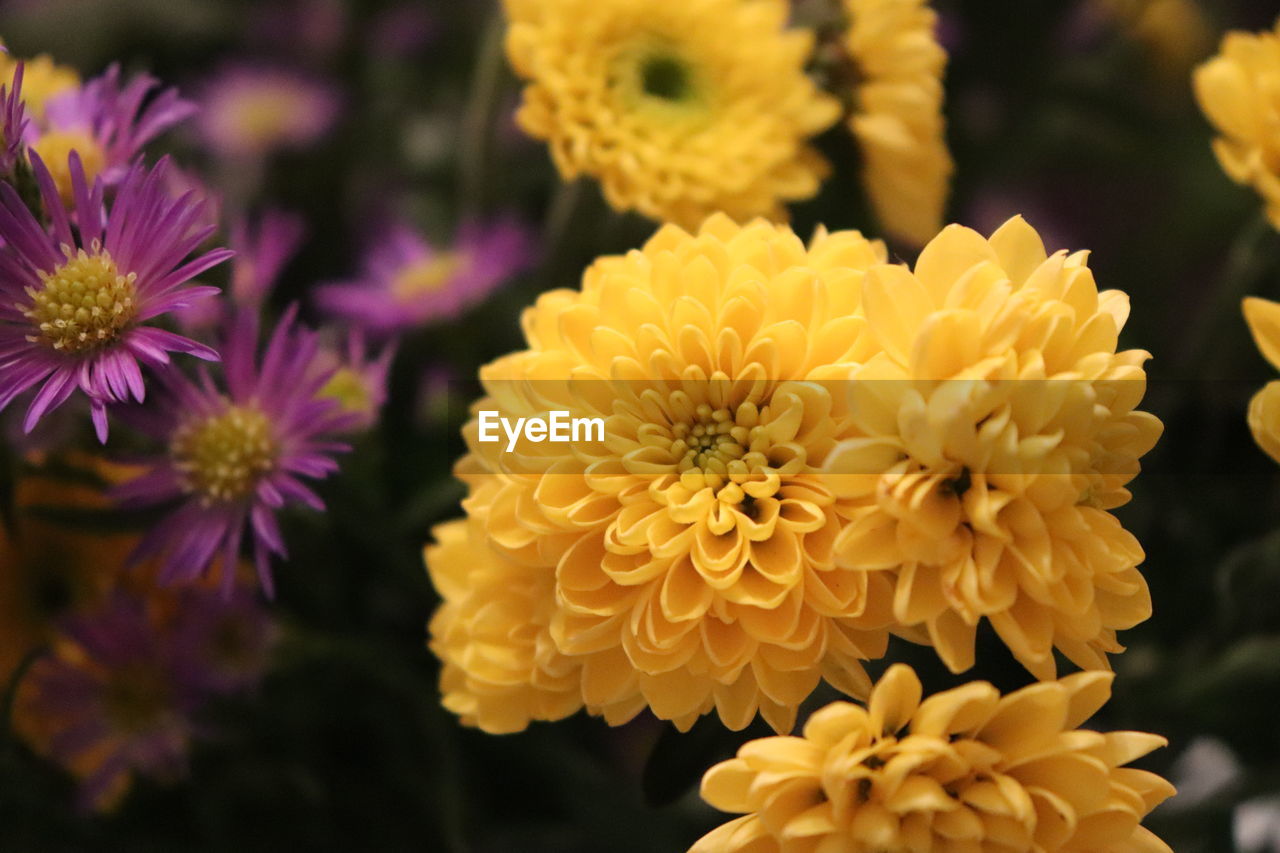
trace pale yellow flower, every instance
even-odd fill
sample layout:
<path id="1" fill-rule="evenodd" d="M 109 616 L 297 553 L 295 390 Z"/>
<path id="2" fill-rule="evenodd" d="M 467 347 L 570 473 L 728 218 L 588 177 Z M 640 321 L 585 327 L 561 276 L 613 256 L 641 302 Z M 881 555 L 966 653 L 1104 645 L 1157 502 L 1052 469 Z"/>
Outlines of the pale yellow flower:
<path id="1" fill-rule="evenodd" d="M 885 248 L 855 232 L 819 233 L 808 247 L 788 229 L 759 221 L 743 227 L 717 215 L 696 236 L 667 225 L 639 251 L 598 260 L 585 274 L 581 291 L 557 290 L 544 294 L 522 319 L 528 348 L 481 368 L 487 397 L 474 406 L 509 418 L 541 416 L 550 410 L 606 419 L 605 441 L 566 443 L 481 443 L 477 418 L 463 430 L 470 452 L 457 469 L 470 488 L 463 506 L 482 537 L 501 557 L 528 573 L 528 602 L 493 619 L 488 631 L 523 633 L 530 618 L 546 624 L 556 654 L 581 662 L 581 701 L 590 709 L 649 708 L 683 728 L 714 708 L 728 727 L 741 730 L 759 711 L 778 731 L 790 729 L 798 705 L 823 678 L 849 694 L 864 695 L 870 684 L 859 661 L 884 654 L 891 582 L 888 574 L 836 567 L 833 547 L 856 505 L 833 494 L 820 477 L 825 457 L 854 427 L 842 403 L 845 376 L 875 351 L 858 306 L 865 269 L 885 260 Z M 433 575 L 449 574 L 470 586 L 475 560 L 442 551 L 430 559 Z M 462 675 L 476 680 L 477 666 L 454 654 Z M 520 707 L 509 722 L 540 717 Z M 494 681 L 487 662 L 478 680 Z"/>
<path id="2" fill-rule="evenodd" d="M 7 53 L 0 52 L 0 84 L 10 87 L 19 60 L 24 63 L 22 99 L 28 114 L 38 120 L 43 119 L 45 106 L 50 99 L 76 89 L 80 84 L 79 74 L 73 68 L 57 64 L 46 54 L 23 60 L 13 57 Z"/>
<path id="3" fill-rule="evenodd" d="M 987 682 L 973 682 L 922 700 L 922 685 L 911 668 L 896 664 L 876 685 L 867 708 L 839 701 L 815 713 L 804 726 L 804 737 L 773 737 L 747 742 L 733 759 L 714 766 L 703 779 L 702 796 L 722 811 L 745 814 L 713 831 L 696 843 L 690 853 L 878 853 L 882 851 L 960 851 L 975 853 L 1171 853 L 1169 846 L 1139 824 L 1144 816 L 1175 791 L 1161 776 L 1123 766 L 1167 743 L 1161 736 L 1129 731 L 1102 733 L 1078 728 L 1110 698 L 1110 673 L 1079 673 L 1058 681 L 1037 684 L 1003 696 Z"/>
<path id="4" fill-rule="evenodd" d="M 837 540 L 838 563 L 895 579 L 894 617 L 901 635 L 932 644 L 953 672 L 972 666 L 976 626 L 987 619 L 1019 661 L 1040 679 L 1053 678 L 1055 647 L 1083 668 L 1107 668 L 1106 653 L 1122 651 L 1115 634 L 1150 616 L 1150 594 L 1137 566 L 1145 556 L 1137 540 L 1108 512 L 1131 498 L 1125 486 L 1139 470 L 1139 458 L 1152 447 L 1163 429 L 1156 417 L 1135 410 L 1145 392 L 1144 351 L 1115 351 L 1130 306 L 1121 291 L 1098 292 L 1085 252 L 1047 254 L 1035 230 L 1016 217 L 987 240 L 969 229 L 951 225 L 925 247 L 914 269 L 889 264 L 872 267 L 862 281 L 862 306 L 880 351 L 852 372 L 848 402 L 859 436 L 845 441 L 826 457 L 832 492 L 856 504 Z"/>
<path id="5" fill-rule="evenodd" d="M 596 178 L 611 206 L 693 228 L 714 211 L 742 220 L 758 216 L 785 219 L 785 202 L 813 197 L 828 169 L 807 141 L 839 119 L 839 103 L 816 88 L 803 71 L 812 45 L 812 33 L 786 29 L 789 4 L 783 0 L 504 0 L 510 24 L 506 49 L 516 72 L 528 82 L 517 118 L 524 131 L 547 142 L 556 165 L 566 181 L 585 174 Z"/>
<path id="6" fill-rule="evenodd" d="M 1213 38 L 1210 23 L 1197 0 L 1093 0 L 1093 6 L 1116 22 L 1124 32 L 1138 42 L 1155 61 L 1157 70 L 1166 76 L 1183 79 L 1193 64 L 1203 59 L 1212 49 Z"/>
<path id="7" fill-rule="evenodd" d="M 844 45 L 854 73 L 853 109 L 848 123 L 861 148 L 863 182 L 885 233 L 919 246 L 930 240 L 941 227 L 954 167 L 945 141 L 942 77 L 948 57 L 936 38 L 937 16 L 926 0 L 842 0 L 849 21 Z"/>
<path id="8" fill-rule="evenodd" d="M 1280 463 L 1280 379 L 1269 383 L 1254 395 L 1248 408 L 1248 424 L 1256 442 L 1272 458 Z M 1245 299 L 1243 303 L 1244 316 L 1257 346 L 1262 354 L 1272 366 L 1280 369 L 1280 303 L 1253 297 Z"/>
<path id="9" fill-rule="evenodd" d="M 1262 196 L 1270 222 L 1280 230 L 1280 83 L 1280 24 L 1278 20 L 1275 30 L 1255 34 L 1236 31 L 1227 34 L 1222 43 L 1220 53 L 1196 69 L 1194 76 L 1195 94 L 1204 113 L 1220 134 L 1213 142 L 1213 149 L 1224 171 L 1235 182 L 1252 187 Z"/>

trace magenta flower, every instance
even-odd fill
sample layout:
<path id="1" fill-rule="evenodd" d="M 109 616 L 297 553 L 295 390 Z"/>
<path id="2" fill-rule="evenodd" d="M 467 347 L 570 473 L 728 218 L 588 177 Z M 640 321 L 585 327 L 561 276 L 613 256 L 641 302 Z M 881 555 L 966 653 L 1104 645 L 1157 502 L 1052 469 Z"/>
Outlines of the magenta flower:
<path id="1" fill-rule="evenodd" d="M 151 97 L 160 83 L 148 74 L 136 75 L 122 85 L 120 68 L 113 64 L 105 73 L 66 93 L 53 97 L 45 104 L 43 121 L 29 125 L 26 143 L 45 162 L 64 201 L 69 204 L 75 199 L 69 163 L 70 152 L 77 152 L 89 181 L 100 176 L 108 187 L 114 187 L 124 179 L 146 144 L 196 112 L 195 104 L 181 98 L 175 88 L 166 89 Z"/>
<path id="2" fill-rule="evenodd" d="M 375 354 L 371 353 L 361 329 L 353 329 L 348 333 L 344 348 L 323 348 L 318 363 L 321 369 L 328 371 L 329 379 L 320 391 L 321 396 L 337 400 L 343 412 L 351 416 L 350 431 L 362 432 L 372 428 L 376 424 L 387 398 L 388 373 L 396 352 L 396 344 L 386 344 Z"/>
<path id="3" fill-rule="evenodd" d="M 532 243 L 527 230 L 510 220 L 502 220 L 490 226 L 463 225 L 453 248 L 444 250 L 433 247 L 417 232 L 404 225 L 394 228 L 383 243 L 376 245 L 366 257 L 363 274 L 358 279 L 321 286 L 315 299 L 322 309 L 348 323 L 358 324 L 377 337 L 388 337 L 431 322 L 453 319 L 483 300 L 518 271 L 528 266 L 532 257 Z"/>
<path id="4" fill-rule="evenodd" d="M 275 286 L 283 269 L 296 253 L 305 235 L 305 225 L 301 216 L 284 211 L 268 208 L 255 219 L 241 218 L 231 228 L 230 245 L 236 256 L 232 270 L 231 296 L 237 306 L 260 308 Z"/>
<path id="5" fill-rule="evenodd" d="M 199 704 L 202 691 L 194 689 L 189 666 L 192 660 L 164 629 L 142 599 L 119 590 L 102 604 L 69 618 L 51 654 L 36 660 L 20 687 L 15 710 L 16 724 L 37 751 L 71 771 L 80 779 L 79 801 L 84 810 L 103 811 L 119 801 L 134 774 L 165 780 L 182 775 L 193 728 L 191 716 Z"/>
<path id="6" fill-rule="evenodd" d="M 321 511 L 324 503 L 301 479 L 324 479 L 339 468 L 332 455 L 350 448 L 329 438 L 350 427 L 351 418 L 341 412 L 338 402 L 318 395 L 331 375 L 314 369 L 319 347 L 315 333 L 295 327 L 295 311 L 289 310 L 271 335 L 260 363 L 255 358 L 258 333 L 256 313 L 243 310 L 231 325 L 223 350 L 226 391 L 219 390 L 204 369 L 195 383 L 175 374 L 166 383 L 169 398 L 150 427 L 167 444 L 166 452 L 145 474 L 116 488 L 114 496 L 128 506 L 146 506 L 178 501 L 177 508 L 148 531 L 134 554 L 136 562 L 156 555 L 162 560 L 158 579 L 163 583 L 181 582 L 203 575 L 218 559 L 224 593 L 233 589 L 235 567 L 244 537 L 250 537 L 259 581 L 268 596 L 274 595 L 270 556 L 285 556 L 285 545 L 274 514 L 288 504 L 300 503 Z"/>
<path id="7" fill-rule="evenodd" d="M 187 259 L 213 231 L 196 226 L 204 203 L 187 196 L 174 200 L 164 191 L 165 161 L 149 171 L 138 165 L 125 178 L 107 215 L 103 213 L 104 184 L 98 179 L 89 187 L 77 155 L 70 158 L 77 228 L 75 235 L 49 172 L 38 156 L 32 156 L 32 166 L 51 225 L 51 233 L 35 219 L 11 185 L 0 185 L 0 360 L 0 410 L 25 390 L 40 386 L 27 411 L 23 429 L 30 431 L 44 414 L 65 402 L 78 387 L 89 399 L 97 435 L 105 443 L 108 430 L 105 406 L 110 403 L 144 399 L 145 389 L 140 364 L 157 367 L 169 364 L 171 351 L 216 361 L 217 353 L 205 345 L 148 324 L 168 312 L 219 292 L 217 288 L 187 285 L 191 279 L 227 259 L 232 253 L 221 248 Z"/>
<path id="8" fill-rule="evenodd" d="M 215 154 L 228 159 L 257 159 L 279 150 L 303 148 L 315 142 L 331 128 L 339 113 L 341 100 L 334 88 L 327 83 L 289 69 L 236 64 L 225 67 L 204 85 L 200 98 L 201 111 L 196 125 L 204 142 Z"/>
<path id="9" fill-rule="evenodd" d="M 212 695 L 228 695 L 252 689 L 258 684 L 268 668 L 279 633 L 278 627 L 270 612 L 250 589 L 238 583 L 230 596 L 198 586 L 176 590 L 178 598 L 173 641 L 183 652 L 188 683 L 200 691 Z"/>

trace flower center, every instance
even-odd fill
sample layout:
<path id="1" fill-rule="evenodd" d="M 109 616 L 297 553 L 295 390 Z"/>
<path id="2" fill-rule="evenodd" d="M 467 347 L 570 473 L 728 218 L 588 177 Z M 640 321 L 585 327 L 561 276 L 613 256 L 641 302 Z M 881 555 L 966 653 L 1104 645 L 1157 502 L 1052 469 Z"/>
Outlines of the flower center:
<path id="1" fill-rule="evenodd" d="M 137 732 L 147 729 L 161 716 L 167 706 L 169 697 L 168 688 L 162 676 L 150 668 L 142 665 L 132 665 L 111 673 L 106 684 L 103 698 L 105 713 L 115 727 L 126 732 Z"/>
<path id="2" fill-rule="evenodd" d="M 706 402 L 697 406 L 691 419 L 671 425 L 670 451 L 683 485 L 694 490 L 707 486 L 723 493 L 720 498 L 736 504 L 744 499 L 740 484 L 757 475 L 771 463 L 767 455 L 769 442 L 764 429 L 758 422 L 758 411 L 751 403 L 740 406 L 736 414 L 727 408 L 713 408 Z"/>
<path id="3" fill-rule="evenodd" d="M 693 83 L 688 65 L 671 54 L 654 54 L 641 61 L 640 72 L 641 89 L 647 96 L 669 101 L 682 101 L 688 99 L 692 93 Z"/>
<path id="4" fill-rule="evenodd" d="M 45 340 L 56 350 L 71 353 L 82 353 L 107 347 L 115 341 L 136 316 L 135 295 L 136 274 L 121 275 L 109 253 L 94 242 L 91 254 L 82 249 L 73 254 L 69 247 L 63 248 L 67 261 L 50 273 L 39 272 L 42 289 L 25 288 L 32 304 L 23 312 L 36 326 Z"/>
<path id="5" fill-rule="evenodd" d="M 666 117 L 701 115 L 705 91 L 697 66 L 687 58 L 679 48 L 666 39 L 648 38 L 623 50 L 615 65 L 612 83 L 628 109 L 657 110 Z"/>
<path id="6" fill-rule="evenodd" d="M 199 494 L 206 503 L 231 503 L 249 496 L 263 476 L 273 470 L 279 449 L 269 420 L 258 408 L 250 406 L 231 406 L 221 414 L 188 422 L 177 430 L 171 442 L 171 453 L 175 466 L 184 478 L 187 491 Z"/>
<path id="7" fill-rule="evenodd" d="M 457 252 L 444 252 L 439 254 L 413 262 L 397 274 L 392 285 L 392 293 L 398 300 L 409 301 L 424 295 L 441 291 L 453 281 L 464 265 L 464 256 Z"/>
<path id="8" fill-rule="evenodd" d="M 73 203 L 74 197 L 69 158 L 73 151 L 79 155 L 85 174 L 86 182 L 90 184 L 105 166 L 105 155 L 102 148 L 93 136 L 82 130 L 52 131 L 41 136 L 31 147 L 39 156 L 47 168 L 64 203 L 69 205 Z"/>
<path id="9" fill-rule="evenodd" d="M 368 386 L 359 372 L 348 367 L 342 367 L 337 370 L 319 392 L 319 396 L 337 401 L 343 412 L 365 414 L 373 409 L 373 399 Z"/>

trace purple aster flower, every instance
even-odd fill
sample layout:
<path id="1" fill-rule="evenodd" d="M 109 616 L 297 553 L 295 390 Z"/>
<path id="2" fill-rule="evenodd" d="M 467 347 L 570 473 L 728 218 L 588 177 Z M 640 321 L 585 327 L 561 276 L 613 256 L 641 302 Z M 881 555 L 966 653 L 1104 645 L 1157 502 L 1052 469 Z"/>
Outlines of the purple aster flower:
<path id="1" fill-rule="evenodd" d="M 238 583 L 230 596 L 202 587 L 178 589 L 175 625 L 175 643 L 184 653 L 189 664 L 186 668 L 190 681 L 202 691 L 215 695 L 233 694 L 254 688 L 266 672 L 279 632 L 270 612 L 251 591 Z"/>
<path id="2" fill-rule="evenodd" d="M 135 774 L 166 780 L 183 774 L 193 726 L 191 716 L 202 699 L 188 670 L 191 660 L 142 599 L 120 589 L 102 604 L 67 618 L 51 654 L 36 661 L 20 685 L 15 705 L 15 726 L 35 750 L 66 768 L 80 780 L 79 800 L 83 809 L 99 811 L 115 806 Z"/>
<path id="3" fill-rule="evenodd" d="M 114 489 L 114 496 L 128 506 L 144 506 L 179 501 L 177 508 L 147 533 L 133 556 L 135 560 L 160 557 L 159 581 L 168 584 L 201 576 L 219 560 L 223 590 L 229 594 L 234 584 L 234 571 L 244 537 L 251 538 L 258 578 L 267 596 L 273 596 L 270 555 L 285 556 L 285 546 L 274 514 L 288 504 L 298 503 L 323 511 L 323 502 L 301 479 L 323 479 L 339 468 L 332 455 L 350 448 L 328 438 L 349 428 L 352 418 L 342 413 L 337 402 L 318 395 L 331 375 L 314 369 L 319 347 L 315 333 L 295 327 L 296 310 L 289 310 L 273 332 L 260 362 L 255 357 L 258 333 L 256 312 L 242 311 L 232 322 L 223 351 L 226 391 L 220 390 L 203 368 L 197 382 L 176 374 L 166 379 L 168 398 L 150 429 L 167 444 L 167 453 L 144 474 Z"/>
<path id="4" fill-rule="evenodd" d="M 532 242 L 526 229 L 511 220 L 501 220 L 489 226 L 470 224 L 462 226 L 453 249 L 443 250 L 432 246 L 418 233 L 405 225 L 394 228 L 385 240 L 372 248 L 365 261 L 363 273 L 359 279 L 321 286 L 317 292 L 317 302 L 322 309 L 346 322 L 360 325 L 375 336 L 386 337 L 435 321 L 453 319 L 484 299 L 532 260 Z"/>
<path id="5" fill-rule="evenodd" d="M 102 180 L 96 180 L 90 189 L 78 156 L 70 158 L 77 230 L 75 235 L 52 178 L 39 156 L 32 154 L 32 167 L 51 225 L 51 233 L 36 220 L 12 186 L 0 184 L 0 358 L 0 410 L 26 390 L 40 385 L 27 411 L 23 429 L 31 430 L 44 413 L 64 403 L 78 387 L 89 398 L 93 420 L 100 440 L 107 441 L 106 404 L 144 398 L 145 388 L 139 365 L 167 366 L 172 351 L 216 361 L 217 352 L 199 343 L 148 324 L 161 315 L 218 292 L 217 288 L 187 285 L 191 279 L 228 258 L 230 251 L 218 249 L 187 259 L 212 232 L 196 226 L 204 203 L 188 196 L 173 200 L 164 190 L 166 161 L 148 171 L 139 164 L 125 177 L 109 212 L 104 215 Z"/>
<path id="6" fill-rule="evenodd" d="M 340 110 L 341 97 L 331 85 L 291 69 L 236 64 L 227 66 L 205 83 L 200 97 L 201 109 L 197 124 L 202 139 L 214 153 L 228 159 L 257 159 L 278 150 L 302 148 L 314 143 L 331 128 Z"/>
<path id="7" fill-rule="evenodd" d="M 301 216 L 279 210 L 267 209 L 256 219 L 241 218 L 231 228 L 230 245 L 236 256 L 232 272 L 231 296 L 238 306 L 259 308 L 275 286 L 284 267 L 296 253 L 304 237 L 305 225 Z"/>
<path id="8" fill-rule="evenodd" d="M 77 152 L 89 180 L 100 176 L 108 187 L 115 187 L 127 174 L 146 144 L 196 112 L 195 104 L 181 98 L 175 88 L 166 89 L 152 96 L 160 81 L 143 73 L 122 84 L 120 68 L 113 64 L 105 73 L 66 93 L 52 98 L 46 103 L 43 120 L 28 127 L 27 144 L 46 163 L 65 203 L 74 201 L 68 154 Z"/>
<path id="9" fill-rule="evenodd" d="M 24 140 L 29 122 L 25 112 L 21 91 L 24 72 L 24 63 L 18 62 L 11 81 L 6 85 L 0 85 L 0 146 L 0 174 L 12 175 L 15 165 L 23 158 Z"/>
<path id="10" fill-rule="evenodd" d="M 343 349 L 327 348 L 322 351 L 318 364 L 327 371 L 330 378 L 319 392 L 321 396 L 336 400 L 344 412 L 352 416 L 351 430 L 360 432 L 370 429 L 377 423 L 381 410 L 387 399 L 387 384 L 390 367 L 397 349 L 394 344 L 384 345 L 375 355 L 370 352 L 362 330 L 354 329 L 349 332 Z"/>

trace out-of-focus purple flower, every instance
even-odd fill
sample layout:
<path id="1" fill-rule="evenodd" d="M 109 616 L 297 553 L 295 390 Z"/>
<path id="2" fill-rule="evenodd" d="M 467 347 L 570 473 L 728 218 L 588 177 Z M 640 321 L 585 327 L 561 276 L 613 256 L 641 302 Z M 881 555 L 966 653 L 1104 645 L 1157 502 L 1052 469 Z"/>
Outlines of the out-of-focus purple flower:
<path id="1" fill-rule="evenodd" d="M 420 381 L 416 411 L 419 422 L 425 426 L 436 426 L 448 423 L 455 404 L 455 386 L 460 382 L 457 372 L 447 364 L 432 364 L 425 369 Z M 467 411 L 464 403 L 460 411 Z"/>
<path id="2" fill-rule="evenodd" d="M 148 324 L 168 312 L 219 292 L 214 287 L 188 285 L 188 281 L 231 256 L 228 250 L 216 249 L 187 260 L 212 231 L 197 227 L 204 203 L 189 196 L 174 200 L 164 191 L 166 161 L 149 170 L 137 165 L 124 180 L 108 213 L 104 216 L 102 180 L 89 186 L 77 155 L 70 160 L 77 230 L 74 234 L 52 178 L 39 156 L 32 156 L 32 166 L 51 225 L 51 233 L 37 221 L 10 184 L 0 185 L 0 364 L 0 410 L 29 388 L 41 385 L 28 410 L 23 427 L 29 431 L 46 412 L 62 404 L 78 387 L 90 399 L 92 416 L 100 441 L 107 441 L 107 403 L 144 399 L 145 388 L 139 363 L 157 367 L 169 364 L 171 351 L 216 361 L 217 353 L 205 345 Z"/>
<path id="3" fill-rule="evenodd" d="M 452 249 L 436 249 L 417 232 L 406 226 L 395 226 L 384 241 L 374 246 L 367 256 L 360 278 L 324 285 L 317 289 L 317 302 L 322 309 L 349 323 L 357 324 L 376 337 L 387 337 L 431 322 L 453 319 L 484 299 L 532 260 L 532 243 L 528 230 L 511 220 L 500 220 L 491 225 L 464 224 Z"/>
<path id="4" fill-rule="evenodd" d="M 166 780 L 182 775 L 193 727 L 191 715 L 201 700 L 187 668 L 193 659 L 159 627 L 144 600 L 119 590 L 97 608 L 70 616 L 50 655 L 37 660 L 21 683 L 16 702 L 15 725 L 34 748 L 67 769 L 80 780 L 80 804 L 85 810 L 98 811 L 112 807 L 125 792 L 134 774 Z"/>
<path id="5" fill-rule="evenodd" d="M 29 122 L 25 112 L 21 91 L 24 72 L 24 65 L 20 61 L 15 68 L 12 80 L 0 86 L 0 143 L 3 147 L 0 151 L 0 174 L 12 175 L 15 166 L 23 156 L 24 146 L 24 139 Z"/>
<path id="6" fill-rule="evenodd" d="M 403 2 L 383 10 L 372 20 L 368 37 L 370 49 L 374 55 L 395 58 L 408 58 L 428 47 L 437 37 L 439 30 L 438 21 L 423 4 L 416 2 Z"/>
<path id="7" fill-rule="evenodd" d="M 213 695 L 225 695 L 241 692 L 255 687 L 266 672 L 279 630 L 269 611 L 250 590 L 237 585 L 230 596 L 199 587 L 180 590 L 175 621 L 175 640 L 191 663 L 187 670 L 196 687 Z"/>
<path id="8" fill-rule="evenodd" d="M 166 89 L 152 96 L 160 81 L 143 73 L 122 84 L 120 68 L 114 64 L 103 74 L 74 89 L 50 99 L 45 106 L 43 121 L 29 125 L 26 144 L 46 163 L 65 203 L 74 202 L 69 154 L 76 151 L 89 180 L 100 177 L 108 187 L 116 186 L 126 175 L 147 143 L 196 112 L 196 105 L 181 98 L 175 88 Z"/>
<path id="9" fill-rule="evenodd" d="M 297 251 L 305 232 L 304 220 L 295 214 L 269 208 L 257 217 L 238 219 L 231 227 L 229 245 L 235 256 L 232 266 L 230 300 L 205 300 L 175 314 L 181 327 L 191 333 L 212 330 L 240 307 L 259 310 L 277 283 L 280 272 Z"/>
<path id="10" fill-rule="evenodd" d="M 230 595 L 234 582 L 234 568 L 245 536 L 251 539 L 258 578 L 268 597 L 274 594 L 270 555 L 285 556 L 285 545 L 274 514 L 287 504 L 300 503 L 321 511 L 325 505 L 301 479 L 323 479 L 339 469 L 333 456 L 350 448 L 330 438 L 348 429 L 352 422 L 335 401 L 318 394 L 331 377 L 314 369 L 319 347 L 315 333 L 296 327 L 296 311 L 290 308 L 272 334 L 260 361 L 256 358 L 258 327 L 256 312 L 244 310 L 232 322 L 223 350 L 226 391 L 219 389 L 203 368 L 197 382 L 174 374 L 166 383 L 168 399 L 148 428 L 167 443 L 166 453 L 144 474 L 114 489 L 114 496 L 128 506 L 147 506 L 178 501 L 177 508 L 147 532 L 134 555 L 135 561 L 159 557 L 161 583 L 183 582 L 204 574 L 218 559 L 224 592 Z"/>
<path id="11" fill-rule="evenodd" d="M 331 85 L 303 73 L 285 68 L 237 64 L 226 66 L 205 84 L 199 97 L 201 108 L 197 123 L 203 142 L 217 155 L 230 159 L 257 159 L 278 150 L 303 148 L 315 142 L 330 130 L 338 115 L 342 99 Z"/>
<path id="12" fill-rule="evenodd" d="M 250 42 L 276 56 L 283 50 L 302 57 L 327 57 L 339 49 L 349 25 L 349 14 L 342 0 L 276 0 L 276 2 L 255 3 L 250 12 L 251 17 L 247 28 Z"/>
<path id="13" fill-rule="evenodd" d="M 232 274 L 231 297 L 238 306 L 259 308 L 275 286 L 283 268 L 296 253 L 305 235 L 305 223 L 301 216 L 280 210 L 268 209 L 255 219 L 242 218 L 231 227 L 230 246 L 236 253 Z"/>
<path id="14" fill-rule="evenodd" d="M 374 356 L 366 343 L 364 334 L 359 328 L 348 332 L 344 347 L 323 350 L 318 364 L 331 376 L 320 391 L 321 396 L 336 400 L 344 412 L 353 417 L 350 429 L 354 432 L 364 432 L 376 424 L 387 398 L 388 373 L 396 351 L 395 344 L 384 345 Z"/>

